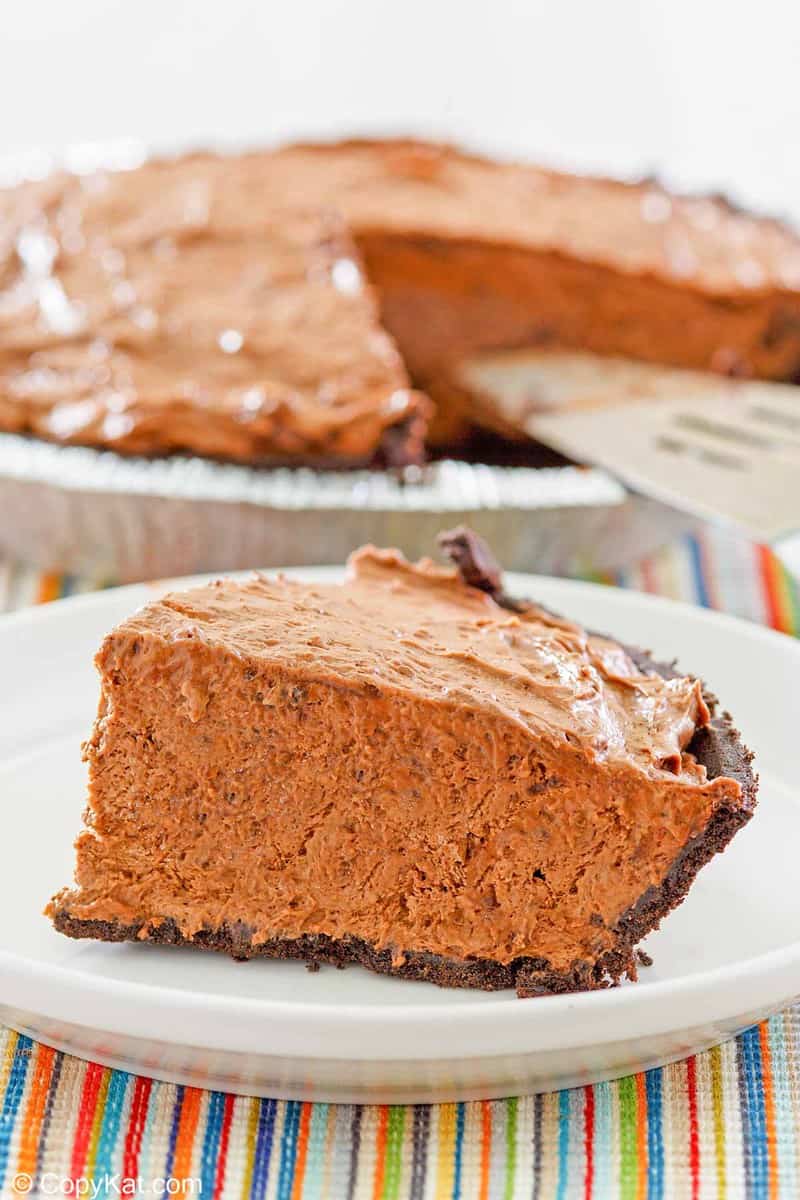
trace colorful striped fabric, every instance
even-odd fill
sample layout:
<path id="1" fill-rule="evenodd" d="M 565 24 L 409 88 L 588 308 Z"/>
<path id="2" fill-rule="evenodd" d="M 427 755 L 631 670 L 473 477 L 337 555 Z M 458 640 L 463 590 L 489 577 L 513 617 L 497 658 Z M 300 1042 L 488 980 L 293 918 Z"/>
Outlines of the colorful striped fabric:
<path id="1" fill-rule="evenodd" d="M 152 1081 L 68 1057 L 9 1031 L 0 1031 L 0 1195 L 71 1194 L 95 1181 L 99 1196 L 125 1194 L 123 1181 L 173 1180 L 173 1194 L 281 1200 L 399 1200 L 403 1198 L 510 1200 L 520 1197 L 585 1198 L 794 1197 L 800 1194 L 800 1094 L 796 1083 L 800 1053 L 800 1013 L 792 1010 L 699 1057 L 615 1082 L 545 1095 L 500 1101 L 401 1107 L 314 1104 L 239 1097 Z"/>
<path id="2" fill-rule="evenodd" d="M 731 1042 L 681 1063 L 617 1081 L 543 1096 L 438 1106 L 340 1106 L 243 1098 L 152 1081 L 65 1056 L 13 1032 L 0 1030 L 0 1195 L 98 1196 L 171 1194 L 265 1200 L 440 1200 L 535 1200 L 681 1198 L 800 1197 L 800 1007 L 778 1015 Z M 676 545 L 621 576 L 602 580 L 733 612 L 790 633 L 800 632 L 800 592 L 771 554 L 718 531 Z M 77 579 L 29 573 L 0 563 L 0 610 L 46 600 L 93 586 Z"/>

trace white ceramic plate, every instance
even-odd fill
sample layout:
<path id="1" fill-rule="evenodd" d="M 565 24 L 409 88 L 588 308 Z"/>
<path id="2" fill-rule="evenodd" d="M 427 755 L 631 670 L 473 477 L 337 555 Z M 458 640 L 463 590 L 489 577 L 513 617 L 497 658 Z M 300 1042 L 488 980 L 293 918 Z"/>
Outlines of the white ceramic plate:
<path id="1" fill-rule="evenodd" d="M 222 956 L 184 950 L 71 941 L 55 933 L 40 911 L 51 893 L 72 876 L 72 844 L 85 798 L 80 742 L 90 729 L 98 695 L 92 655 L 107 629 L 167 585 L 141 585 L 60 603 L 0 620 L 0 825 L 3 860 L 0 875 L 0 1020 L 43 1041 L 96 1061 L 171 1080 L 248 1093 L 307 1099 L 398 1102 L 502 1096 L 574 1085 L 647 1068 L 707 1048 L 800 995 L 800 899 L 796 871 L 800 829 L 800 784 L 795 763 L 800 714 L 800 643 L 729 618 L 641 595 L 553 579 L 511 576 L 510 588 L 668 658 L 678 654 L 683 665 L 705 677 L 732 712 L 757 756 L 762 782 L 758 813 L 725 853 L 702 872 L 688 900 L 646 944 L 655 961 L 637 984 L 598 993 L 520 1001 L 512 994 L 441 990 L 426 984 L 387 979 L 356 968 L 308 973 L 301 964 L 256 961 L 240 965 Z M 330 571 L 305 570 L 303 577 L 330 577 Z"/>

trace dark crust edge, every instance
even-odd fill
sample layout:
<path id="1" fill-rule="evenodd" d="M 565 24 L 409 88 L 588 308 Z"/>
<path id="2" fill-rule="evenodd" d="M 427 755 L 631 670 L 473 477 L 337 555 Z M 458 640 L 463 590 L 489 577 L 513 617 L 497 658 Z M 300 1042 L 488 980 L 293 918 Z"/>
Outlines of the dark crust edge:
<path id="1" fill-rule="evenodd" d="M 170 946 L 187 945 L 227 953 L 240 960 L 256 957 L 305 960 L 312 970 L 324 963 L 342 967 L 353 962 L 378 973 L 435 983 L 440 986 L 471 988 L 489 991 L 514 988 L 520 997 L 594 990 L 618 983 L 624 976 L 637 979 L 635 944 L 659 926 L 660 921 L 683 901 L 700 869 L 726 847 L 735 834 L 750 820 L 756 804 L 757 780 L 751 767 L 753 754 L 745 747 L 727 712 L 696 732 L 688 748 L 705 767 L 710 780 L 723 776 L 737 781 L 741 789 L 740 801 L 720 803 L 704 829 L 685 844 L 660 885 L 649 888 L 611 927 L 617 944 L 592 963 L 576 959 L 566 971 L 554 970 L 545 958 L 520 957 L 507 964 L 484 959 L 457 960 L 421 951 L 394 954 L 361 939 L 312 934 L 295 939 L 274 939 L 254 945 L 248 926 L 225 924 L 215 930 L 202 930 L 186 938 L 172 919 L 155 927 L 106 921 L 76 919 L 55 899 L 48 908 L 56 929 L 67 936 L 115 942 L 143 941 Z M 440 546 L 452 558 L 467 583 L 492 595 L 498 604 L 515 611 L 523 611 L 529 603 L 510 598 L 502 591 L 502 574 L 488 546 L 470 530 L 462 528 L 440 535 Z M 624 646 L 640 670 L 670 678 L 676 675 L 673 665 L 655 662 L 645 651 Z M 712 713 L 716 705 L 714 697 L 706 691 L 704 695 Z"/>
<path id="2" fill-rule="evenodd" d="M 373 464 L 390 469 L 399 469 L 409 466 L 422 466 L 426 460 L 426 434 L 432 411 L 431 402 L 425 393 L 413 388 L 408 388 L 412 403 L 408 412 L 399 422 L 389 426 L 384 430 Z"/>

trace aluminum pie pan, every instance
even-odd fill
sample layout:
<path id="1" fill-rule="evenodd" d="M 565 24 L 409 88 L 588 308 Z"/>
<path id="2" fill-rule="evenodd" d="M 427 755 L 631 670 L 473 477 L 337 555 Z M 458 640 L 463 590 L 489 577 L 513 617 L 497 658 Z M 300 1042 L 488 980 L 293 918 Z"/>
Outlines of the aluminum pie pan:
<path id="1" fill-rule="evenodd" d="M 604 471 L 574 467 L 537 468 L 492 466 L 448 460 L 396 474 L 372 470 L 319 471 L 308 468 L 255 468 L 192 457 L 138 458 L 77 446 L 63 446 L 15 434 L 0 434 L 0 554 L 23 560 L 43 570 L 66 571 L 98 580 L 129 582 L 167 576 L 285 565 L 341 563 L 353 548 L 366 542 L 400 547 L 410 558 L 432 553 L 437 531 L 464 521 L 488 538 L 506 568 L 559 574 L 622 568 L 688 528 L 687 518 L 664 505 L 630 493 Z"/>

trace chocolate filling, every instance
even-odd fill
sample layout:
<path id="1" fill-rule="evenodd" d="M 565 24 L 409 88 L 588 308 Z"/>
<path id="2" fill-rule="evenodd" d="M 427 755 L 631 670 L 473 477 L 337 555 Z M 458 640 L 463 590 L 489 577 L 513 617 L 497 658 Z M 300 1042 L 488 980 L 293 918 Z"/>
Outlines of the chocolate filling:
<path id="1" fill-rule="evenodd" d="M 319 934 L 293 939 L 275 939 L 252 946 L 247 928 L 225 926 L 184 938 L 174 921 L 167 921 L 146 933 L 146 940 L 157 944 L 223 951 L 242 961 L 255 957 L 305 960 L 311 967 L 323 963 L 343 967 L 353 962 L 379 973 L 433 983 L 440 986 L 471 988 L 490 991 L 514 988 L 520 997 L 594 990 L 620 982 L 623 977 L 637 979 L 635 944 L 658 926 L 661 919 L 682 902 L 701 867 L 722 850 L 751 815 L 751 810 L 718 809 L 702 834 L 687 844 L 660 887 L 649 889 L 614 927 L 620 943 L 594 963 L 575 961 L 569 971 L 554 971 L 546 958 L 521 957 L 506 965 L 484 959 L 456 960 L 428 953 L 408 952 L 402 965 L 393 965 L 391 952 L 354 938 L 335 939 Z M 116 942 L 139 940 L 143 926 L 72 918 L 67 910 L 58 910 L 53 917 L 56 929 L 67 936 Z M 749 795 L 755 802 L 755 789 L 748 754 L 736 739 L 741 767 L 740 782 L 750 776 Z"/>

